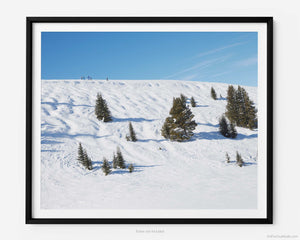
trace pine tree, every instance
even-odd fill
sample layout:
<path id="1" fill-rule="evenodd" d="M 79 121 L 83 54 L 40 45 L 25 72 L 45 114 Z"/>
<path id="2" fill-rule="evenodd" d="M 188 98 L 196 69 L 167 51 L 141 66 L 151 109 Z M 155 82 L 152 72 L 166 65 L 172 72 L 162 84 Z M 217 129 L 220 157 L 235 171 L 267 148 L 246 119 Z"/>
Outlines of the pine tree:
<path id="1" fill-rule="evenodd" d="M 180 98 L 182 102 L 182 105 L 185 106 L 186 105 L 187 97 L 185 95 L 181 94 L 180 93 Z"/>
<path id="2" fill-rule="evenodd" d="M 77 159 L 82 165 L 84 161 L 84 151 L 81 143 L 79 143 L 78 150 L 78 157 Z"/>
<path id="3" fill-rule="evenodd" d="M 215 100 L 217 100 L 217 95 L 213 87 L 211 87 L 211 97 Z"/>
<path id="4" fill-rule="evenodd" d="M 227 99 L 226 112 L 225 114 L 227 118 L 228 118 L 230 122 L 236 123 L 236 119 L 238 118 L 238 113 L 236 101 L 236 91 L 232 85 L 229 85 L 227 91 Z"/>
<path id="5" fill-rule="evenodd" d="M 194 116 L 189 108 L 185 103 L 186 100 L 182 97 L 183 95 L 179 98 L 173 98 L 173 105 L 169 113 L 170 113 L 171 117 L 167 117 L 161 131 L 162 136 L 173 141 L 178 141 L 180 142 L 188 140 L 193 136 L 193 131 L 197 125 L 195 121 L 193 120 L 192 120 Z"/>
<path id="6" fill-rule="evenodd" d="M 88 157 L 86 149 L 83 150 L 84 154 L 84 157 L 83 166 L 88 169 L 89 165 L 88 166 L 89 161 L 89 157 Z"/>
<path id="7" fill-rule="evenodd" d="M 191 97 L 191 105 L 192 107 L 196 107 L 196 103 L 193 97 Z"/>
<path id="8" fill-rule="evenodd" d="M 86 169 L 91 170 L 93 169 L 92 164 L 91 158 L 88 156 L 86 149 L 83 149 L 83 160 L 82 164 Z"/>
<path id="9" fill-rule="evenodd" d="M 134 169 L 133 163 L 132 165 L 131 163 L 128 167 L 130 173 L 132 173 Z"/>
<path id="10" fill-rule="evenodd" d="M 82 143 L 79 143 L 78 152 L 78 160 L 86 169 L 91 170 L 93 169 L 92 164 L 91 158 L 88 155 L 86 149 L 83 149 L 82 145 L 80 144 Z"/>
<path id="11" fill-rule="evenodd" d="M 104 157 L 103 159 L 102 170 L 105 174 L 106 175 L 107 175 L 111 172 L 111 168 L 109 163 L 107 159 Z"/>
<path id="12" fill-rule="evenodd" d="M 233 86 L 229 86 L 227 92 L 227 100 L 226 113 L 225 113 L 227 117 L 230 121 L 231 122 L 237 126 L 241 127 L 245 127 L 251 129 L 257 128 L 257 111 L 254 105 L 253 101 L 251 101 L 245 89 L 239 86 L 237 90 L 235 90 Z"/>
<path id="13" fill-rule="evenodd" d="M 113 167 L 115 170 L 118 166 L 117 155 L 116 157 L 115 153 L 113 153 L 113 159 L 112 164 L 113 162 Z"/>
<path id="14" fill-rule="evenodd" d="M 122 155 L 121 151 L 119 147 L 117 147 L 117 157 L 116 155 L 117 159 L 117 163 L 118 167 L 122 168 L 120 169 L 124 169 L 126 168 L 125 163 L 125 161 Z"/>
<path id="15" fill-rule="evenodd" d="M 136 135 L 131 122 L 129 122 L 129 129 L 130 139 L 132 142 L 136 142 L 137 140 Z"/>
<path id="16" fill-rule="evenodd" d="M 172 117 L 167 117 L 165 120 L 165 121 L 161 130 L 161 134 L 164 138 L 169 139 L 170 139 L 170 132 L 172 127 L 173 121 Z"/>
<path id="17" fill-rule="evenodd" d="M 228 138 L 236 138 L 237 134 L 236 128 L 235 128 L 234 124 L 230 123 L 228 125 L 228 123 L 225 116 L 223 114 L 222 116 L 219 120 L 219 132 L 224 136 Z"/>
<path id="18" fill-rule="evenodd" d="M 103 120 L 104 114 L 103 109 L 104 99 L 103 99 L 101 94 L 99 93 L 97 93 L 95 108 L 95 114 L 97 118 L 99 121 Z"/>
<path id="19" fill-rule="evenodd" d="M 225 137 L 229 137 L 229 133 L 227 120 L 226 119 L 224 115 L 222 115 L 222 116 L 219 120 L 219 130 L 221 134 Z"/>
<path id="20" fill-rule="evenodd" d="M 242 155 L 237 152 L 236 153 L 236 162 L 239 167 L 242 167 L 244 164 L 244 162 L 241 156 Z"/>
<path id="21" fill-rule="evenodd" d="M 112 120 L 112 118 L 111 113 L 105 100 L 104 101 L 103 109 L 104 111 L 103 121 L 106 122 L 111 122 Z"/>
<path id="22" fill-rule="evenodd" d="M 112 117 L 109 109 L 105 99 L 103 99 L 101 94 L 99 92 L 97 95 L 95 107 L 95 114 L 97 118 L 99 121 L 103 120 L 104 122 L 108 122 L 112 121 Z"/>
<path id="23" fill-rule="evenodd" d="M 230 123 L 228 126 L 229 137 L 234 139 L 235 138 L 237 137 L 237 132 L 235 127 L 234 124 Z"/>
<path id="24" fill-rule="evenodd" d="M 226 162 L 229 163 L 230 163 L 230 157 L 226 151 Z"/>

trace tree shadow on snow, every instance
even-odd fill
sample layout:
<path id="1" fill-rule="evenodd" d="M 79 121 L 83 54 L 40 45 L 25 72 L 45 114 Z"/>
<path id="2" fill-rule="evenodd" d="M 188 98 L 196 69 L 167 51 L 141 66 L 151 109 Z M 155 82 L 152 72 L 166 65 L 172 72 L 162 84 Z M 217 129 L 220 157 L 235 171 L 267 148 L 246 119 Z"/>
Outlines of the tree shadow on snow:
<path id="1" fill-rule="evenodd" d="M 41 152 L 62 152 L 62 150 L 50 150 L 42 149 Z"/>
<path id="2" fill-rule="evenodd" d="M 126 168 L 124 169 L 116 168 L 118 169 L 111 168 L 112 172 L 110 174 L 114 175 L 115 174 L 125 174 L 130 173 L 128 169 L 128 164 L 126 164 Z M 142 172 L 144 168 L 150 168 L 158 166 L 161 166 L 159 165 L 137 165 L 133 164 L 134 168 L 134 171 L 132 172 Z M 101 166 L 102 168 L 103 161 L 92 161 L 93 168 L 92 172 L 96 171 L 101 170 Z M 112 166 L 112 161 L 109 161 L 110 166 Z"/>
<path id="3" fill-rule="evenodd" d="M 54 132 L 56 133 L 48 132 L 42 132 L 41 135 L 43 137 L 61 138 L 69 138 L 84 137 L 101 138 L 107 137 L 111 135 L 109 135 L 99 136 L 91 134 L 70 134 L 63 132 Z"/>
<path id="4" fill-rule="evenodd" d="M 227 98 L 223 97 L 219 98 L 221 97 L 217 98 L 217 100 L 227 100 Z"/>
<path id="5" fill-rule="evenodd" d="M 209 105 L 202 105 L 196 104 L 196 107 L 209 107 Z"/>
<path id="6" fill-rule="evenodd" d="M 203 123 L 197 123 L 197 125 L 200 125 L 212 127 L 219 127 L 219 124 Z"/>
<path id="7" fill-rule="evenodd" d="M 150 141 L 161 143 L 159 142 L 168 141 L 165 139 L 158 139 L 160 140 L 154 139 L 138 139 L 138 142 L 152 142 Z"/>
<path id="8" fill-rule="evenodd" d="M 45 140 L 41 140 L 41 144 L 51 144 L 49 145 L 57 144 L 61 144 L 64 142 L 59 141 Z"/>
<path id="9" fill-rule="evenodd" d="M 243 167 L 247 166 L 256 165 L 258 164 L 255 162 L 244 162 L 243 165 Z M 229 164 L 236 164 L 237 166 L 237 162 L 235 161 L 230 161 Z"/>
<path id="10" fill-rule="evenodd" d="M 256 134 L 248 135 L 240 134 L 238 133 L 237 137 L 235 139 L 227 138 L 220 134 L 220 132 L 216 131 L 212 131 L 214 132 L 203 132 L 195 133 L 191 141 L 194 141 L 198 139 L 216 140 L 226 140 L 224 139 L 239 140 L 248 139 L 257 138 L 257 132 Z"/>
<path id="11" fill-rule="evenodd" d="M 144 122 L 142 121 L 151 122 L 156 120 L 158 119 L 153 119 L 137 118 L 117 118 L 113 117 L 113 122 L 130 122 L 128 121 L 133 122 Z"/>

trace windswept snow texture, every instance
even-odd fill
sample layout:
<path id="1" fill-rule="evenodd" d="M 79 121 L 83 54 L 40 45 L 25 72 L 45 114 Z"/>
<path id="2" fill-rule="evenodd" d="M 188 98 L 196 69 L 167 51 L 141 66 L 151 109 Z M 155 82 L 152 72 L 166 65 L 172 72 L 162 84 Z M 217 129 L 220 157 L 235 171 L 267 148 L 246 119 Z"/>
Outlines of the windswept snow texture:
<path id="1" fill-rule="evenodd" d="M 249 209 L 257 208 L 257 131 L 237 127 L 238 135 L 236 139 L 225 138 L 218 131 L 218 119 L 225 112 L 227 84 L 163 80 L 113 80 L 108 81 L 98 80 L 42 80 L 41 127 L 41 208 L 46 209 L 171 209 Z M 197 124 L 192 140 L 185 142 L 172 142 L 163 138 L 160 132 L 162 125 L 170 110 L 173 97 L 178 97 L 182 93 L 188 97 L 188 106 L 193 95 L 197 103 L 197 107 L 191 108 Z M 129 173 L 128 169 L 116 169 L 106 177 L 100 168 L 104 157 L 108 158 L 111 163 L 116 146 L 119 146 L 128 165 L 133 162 L 135 172 Z M 97 120 L 94 111 L 95 99 L 99 91 L 106 100 L 113 117 L 113 122 L 104 123 Z M 77 150 L 80 141 L 93 161 L 94 171 L 84 170 L 77 160 Z M 138 142 L 127 142 L 125 136 L 129 133 L 128 124 L 130 120 L 138 137 Z M 251 99 L 257 104 L 257 87 L 245 87 Z M 236 151 L 240 152 L 247 165 L 241 168 L 235 164 Z M 223 99 L 213 100 L 210 96 L 211 86 L 215 89 L 218 96 L 222 95 Z M 233 161 L 228 164 L 225 157 L 227 151 Z"/>

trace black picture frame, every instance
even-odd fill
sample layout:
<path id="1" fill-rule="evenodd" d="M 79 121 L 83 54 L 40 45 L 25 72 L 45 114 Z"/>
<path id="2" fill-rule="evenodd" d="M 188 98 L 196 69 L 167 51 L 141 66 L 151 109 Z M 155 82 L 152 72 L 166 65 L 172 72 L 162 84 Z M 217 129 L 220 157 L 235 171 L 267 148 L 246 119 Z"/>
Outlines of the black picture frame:
<path id="1" fill-rule="evenodd" d="M 26 48 L 26 220 L 26 224 L 272 224 L 273 222 L 273 17 L 27 17 Z M 32 78 L 33 80 L 33 25 L 36 23 L 261 23 L 266 24 L 267 28 L 267 90 L 266 94 L 267 102 L 267 147 L 266 151 L 267 157 L 267 170 L 266 175 L 267 179 L 266 214 L 265 218 L 178 218 L 122 218 L 118 219 L 104 218 L 34 218 L 32 213 L 33 209 L 33 200 L 32 196 L 33 192 L 33 155 L 32 151 L 33 147 L 33 92 L 34 92 Z"/>

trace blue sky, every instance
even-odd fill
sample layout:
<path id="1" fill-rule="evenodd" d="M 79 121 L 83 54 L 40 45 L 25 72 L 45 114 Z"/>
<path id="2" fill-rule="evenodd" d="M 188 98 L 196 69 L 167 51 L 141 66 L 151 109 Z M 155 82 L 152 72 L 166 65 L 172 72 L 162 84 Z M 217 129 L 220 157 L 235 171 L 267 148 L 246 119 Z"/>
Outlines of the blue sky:
<path id="1" fill-rule="evenodd" d="M 252 86 L 257 86 L 257 32 L 252 32 L 42 32 L 42 79 L 78 79 L 82 76 L 90 76 L 94 79 L 121 79 L 128 80 L 151 79 L 182 80 L 212 82 L 219 82 Z"/>

